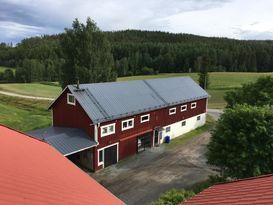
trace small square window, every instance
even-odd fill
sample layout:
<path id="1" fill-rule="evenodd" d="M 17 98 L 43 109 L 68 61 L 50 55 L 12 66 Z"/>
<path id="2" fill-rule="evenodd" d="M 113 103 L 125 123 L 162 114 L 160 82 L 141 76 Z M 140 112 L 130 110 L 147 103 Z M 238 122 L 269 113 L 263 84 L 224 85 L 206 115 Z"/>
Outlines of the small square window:
<path id="1" fill-rule="evenodd" d="M 176 108 L 170 108 L 169 111 L 169 115 L 177 114 L 176 113 Z"/>
<path id="2" fill-rule="evenodd" d="M 182 105 L 181 108 L 181 112 L 183 112 L 187 110 L 187 105 Z"/>
<path id="3" fill-rule="evenodd" d="M 171 131 L 171 127 L 169 126 L 170 127 L 166 127 L 166 132 L 170 132 Z"/>
<path id="4" fill-rule="evenodd" d="M 186 121 L 182 121 L 182 126 L 186 126 Z"/>
<path id="5" fill-rule="evenodd" d="M 191 109 L 195 109 L 197 105 L 195 101 L 194 103 L 191 103 Z"/>
<path id="6" fill-rule="evenodd" d="M 146 114 L 148 115 L 142 115 L 141 118 L 141 123 L 148 122 L 150 119 L 150 114 Z"/>
<path id="7" fill-rule="evenodd" d="M 197 120 L 198 122 L 201 118 L 201 116 L 197 116 Z"/>
<path id="8" fill-rule="evenodd" d="M 122 131 L 129 129 L 134 127 L 134 119 L 133 118 L 131 119 L 122 121 Z"/>
<path id="9" fill-rule="evenodd" d="M 101 126 L 101 137 L 104 137 L 115 133 L 115 123 L 112 124 Z"/>
<path id="10" fill-rule="evenodd" d="M 69 93 L 67 93 L 67 104 L 74 105 L 76 104 L 75 98 L 74 95 L 73 95 Z"/>

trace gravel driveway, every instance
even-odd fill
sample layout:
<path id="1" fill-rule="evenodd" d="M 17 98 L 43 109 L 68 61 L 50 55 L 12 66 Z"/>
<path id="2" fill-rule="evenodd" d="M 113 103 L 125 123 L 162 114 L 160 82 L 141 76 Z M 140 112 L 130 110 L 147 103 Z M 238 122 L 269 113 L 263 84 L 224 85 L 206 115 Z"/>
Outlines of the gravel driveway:
<path id="1" fill-rule="evenodd" d="M 174 188 L 183 188 L 188 187 L 196 183 L 206 180 L 208 176 L 215 173 L 206 163 L 206 160 L 204 156 L 206 149 L 206 145 L 209 141 L 211 135 L 207 132 L 190 140 L 183 144 L 171 149 L 168 149 L 167 145 L 164 145 L 146 150 L 145 152 L 141 153 L 122 161 L 115 165 L 111 166 L 96 173 L 89 174 L 128 205 L 145 205 L 155 200 L 164 192 Z"/>

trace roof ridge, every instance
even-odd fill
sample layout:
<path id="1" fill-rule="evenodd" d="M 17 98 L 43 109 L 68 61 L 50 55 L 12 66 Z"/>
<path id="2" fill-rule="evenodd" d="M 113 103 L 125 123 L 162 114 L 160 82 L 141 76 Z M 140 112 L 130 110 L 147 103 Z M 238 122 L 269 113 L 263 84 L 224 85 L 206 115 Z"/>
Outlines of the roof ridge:
<path id="1" fill-rule="evenodd" d="M 148 80 L 143 80 L 143 81 L 148 87 L 149 88 L 153 91 L 156 96 L 167 105 L 168 105 L 168 101 L 167 103 L 164 98 L 151 86 L 153 85 L 151 85 L 146 81 Z"/>
<path id="2" fill-rule="evenodd" d="M 85 91 L 91 100 L 101 113 L 105 118 L 109 118 L 110 116 L 106 111 L 100 104 L 95 97 L 91 92 L 89 89 L 85 89 Z"/>

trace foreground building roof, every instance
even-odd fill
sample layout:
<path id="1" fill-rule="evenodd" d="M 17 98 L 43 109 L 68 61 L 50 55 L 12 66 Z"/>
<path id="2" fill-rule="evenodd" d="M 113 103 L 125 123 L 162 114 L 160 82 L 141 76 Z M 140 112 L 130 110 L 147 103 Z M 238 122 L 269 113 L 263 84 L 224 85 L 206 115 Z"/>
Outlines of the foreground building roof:
<path id="1" fill-rule="evenodd" d="M 53 127 L 52 127 L 48 127 L 46 128 L 38 129 L 33 131 L 29 131 L 27 134 L 33 137 L 44 141 L 51 145 L 57 150 L 65 156 L 66 156 L 85 150 L 96 146 L 97 144 L 95 141 L 91 140 L 91 139 L 83 130 L 76 128 Z"/>
<path id="2" fill-rule="evenodd" d="M 0 125 L 0 162 L 1 166 L 0 171 L 0 204 L 11 205 L 17 204 L 24 205 L 84 205 L 102 205 L 106 204 L 117 205 L 125 204 L 107 190 L 73 164 L 48 144 L 33 138 L 28 137 L 21 133 Z"/>
<path id="3" fill-rule="evenodd" d="M 116 119 L 129 116 L 140 113 L 162 108 L 195 100 L 206 98 L 208 97 L 207 92 L 201 88 L 198 84 L 189 77 L 177 77 L 173 78 L 165 78 L 119 82 L 98 83 L 88 84 L 80 84 L 79 90 L 75 85 L 68 85 L 67 87 L 94 123 L 98 123 Z M 55 103 L 53 102 L 50 108 Z"/>
<path id="4" fill-rule="evenodd" d="M 251 204 L 260 205 L 273 205 L 273 175 L 264 175 L 264 176 L 249 178 L 241 180 L 226 183 L 218 184 L 206 189 L 202 192 L 193 197 L 186 202 L 183 203 L 183 205 L 247 205 Z"/>

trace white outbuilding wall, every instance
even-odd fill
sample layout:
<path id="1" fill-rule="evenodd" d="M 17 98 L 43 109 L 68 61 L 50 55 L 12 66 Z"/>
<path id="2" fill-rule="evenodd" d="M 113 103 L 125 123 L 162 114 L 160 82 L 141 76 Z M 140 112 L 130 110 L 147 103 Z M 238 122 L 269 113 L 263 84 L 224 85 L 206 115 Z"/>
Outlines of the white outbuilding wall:
<path id="1" fill-rule="evenodd" d="M 167 126 L 163 127 L 161 143 L 163 143 L 165 139 L 166 136 L 170 136 L 171 140 L 186 133 L 199 127 L 205 124 L 206 120 L 206 113 L 205 113 L 198 115 L 178 122 L 177 122 Z M 185 121 L 186 123 L 186 125 L 182 126 L 182 122 Z M 200 120 L 196 119 L 200 116 Z"/>

